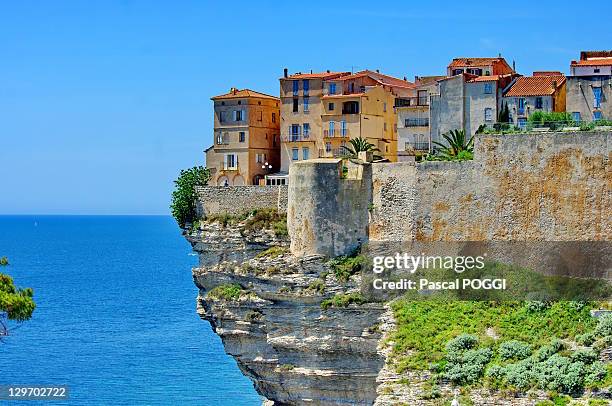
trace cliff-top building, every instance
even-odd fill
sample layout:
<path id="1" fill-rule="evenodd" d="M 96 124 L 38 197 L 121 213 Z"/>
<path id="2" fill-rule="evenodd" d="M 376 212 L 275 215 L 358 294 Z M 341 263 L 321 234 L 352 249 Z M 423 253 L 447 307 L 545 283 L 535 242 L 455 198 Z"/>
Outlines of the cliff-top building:
<path id="1" fill-rule="evenodd" d="M 580 60 L 571 62 L 570 69 L 570 74 L 567 78 L 567 110 L 577 122 L 587 122 L 605 119 L 612 120 L 612 51 L 583 51 L 580 55 Z"/>
<path id="2" fill-rule="evenodd" d="M 497 122 L 497 117 L 502 105 L 503 90 L 518 76 L 512 67 L 501 56 L 496 58 L 456 58 L 448 65 L 447 70 L 450 76 L 438 81 L 437 94 L 430 96 L 430 137 L 432 141 L 443 142 L 442 135 L 450 131 L 463 129 L 467 135 L 473 135 L 481 125 L 492 126 Z"/>
<path id="3" fill-rule="evenodd" d="M 285 177 L 292 162 L 314 158 L 338 156 L 341 152 L 341 146 L 347 144 L 348 140 L 360 137 L 366 139 L 380 150 L 382 156 L 392 161 L 397 160 L 397 138 L 396 115 L 394 109 L 395 97 L 408 96 L 414 91 L 414 85 L 410 82 L 374 71 L 365 70 L 352 74 L 347 72 L 300 73 L 289 75 L 286 69 L 284 75 L 280 80 L 281 116 L 281 171 L 271 177 Z"/>
<path id="4" fill-rule="evenodd" d="M 519 77 L 505 90 L 503 101 L 508 107 L 510 115 L 510 122 L 519 127 L 524 128 L 530 115 L 537 111 L 550 112 L 564 112 L 566 109 L 566 77 L 560 72 L 534 72 L 533 76 Z"/>
<path id="5" fill-rule="evenodd" d="M 279 125 L 280 121 L 279 98 L 247 89 L 238 90 L 232 87 L 228 93 L 211 98 L 214 104 L 214 144 L 206 150 L 206 165 L 211 171 L 211 178 L 209 184 L 223 186 L 257 185 L 263 182 L 265 176 L 280 165 L 280 136 Z"/>

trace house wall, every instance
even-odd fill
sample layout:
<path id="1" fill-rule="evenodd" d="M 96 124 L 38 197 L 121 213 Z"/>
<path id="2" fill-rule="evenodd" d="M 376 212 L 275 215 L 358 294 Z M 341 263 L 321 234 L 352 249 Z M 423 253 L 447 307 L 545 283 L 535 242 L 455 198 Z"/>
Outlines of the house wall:
<path id="1" fill-rule="evenodd" d="M 439 95 L 432 95 L 430 103 L 430 137 L 432 141 L 442 142 L 442 134 L 455 129 L 460 129 L 464 127 L 465 119 L 465 89 L 463 76 L 459 75 L 451 78 L 439 81 Z"/>
<path id="2" fill-rule="evenodd" d="M 511 118 L 514 125 L 518 125 L 518 118 L 527 118 L 536 111 L 542 111 L 546 112 L 557 111 L 559 110 L 554 110 L 554 101 L 552 96 L 541 96 L 542 100 L 542 109 L 535 109 L 536 103 L 536 96 L 524 96 L 525 102 L 525 113 L 521 115 L 518 114 L 518 103 L 517 99 L 520 97 L 504 97 L 503 102 L 507 104 L 509 109 Z"/>
<path id="3" fill-rule="evenodd" d="M 604 119 L 612 120 L 612 76 L 569 76 L 567 79 L 567 88 L 566 111 L 571 114 L 579 111 L 582 121 L 589 122 L 593 120 L 594 103 L 594 99 L 592 87 L 601 87 L 602 91 L 602 97 L 600 110 Z"/>
<path id="4" fill-rule="evenodd" d="M 571 66 L 570 71 L 572 76 L 607 76 L 612 75 L 612 66 Z M 600 72 L 596 72 L 597 69 Z"/>
<path id="5" fill-rule="evenodd" d="M 497 121 L 498 103 L 498 94 L 501 100 L 501 92 L 496 81 L 483 82 L 480 81 L 476 82 L 466 83 L 466 96 L 465 100 L 467 115 L 464 129 L 466 134 L 471 135 L 475 133 L 481 124 L 492 125 Z M 490 121 L 485 121 L 485 109 L 490 108 L 492 112 Z M 485 84 L 491 84 L 493 91 L 489 94 L 485 93 Z"/>

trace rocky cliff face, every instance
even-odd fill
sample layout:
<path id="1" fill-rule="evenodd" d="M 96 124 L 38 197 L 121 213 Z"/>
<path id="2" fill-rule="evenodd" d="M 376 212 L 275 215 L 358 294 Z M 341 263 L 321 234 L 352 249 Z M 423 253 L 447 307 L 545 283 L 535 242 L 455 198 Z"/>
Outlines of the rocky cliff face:
<path id="1" fill-rule="evenodd" d="M 321 303 L 324 299 L 357 290 L 359 281 L 354 277 L 349 281 L 340 283 L 321 256 L 293 257 L 283 248 L 265 252 L 270 246 L 287 247 L 287 239 L 277 238 L 271 230 L 261 230 L 249 233 L 240 225 L 222 227 L 219 223 L 206 223 L 187 237 L 200 257 L 200 266 L 193 270 L 194 281 L 200 290 L 197 301 L 199 315 L 211 323 L 214 330 L 222 339 L 226 352 L 235 358 L 242 372 L 251 379 L 259 393 L 276 404 L 373 404 L 376 397 L 377 377 L 384 364 L 384 357 L 377 348 L 381 335 L 379 328 L 384 307 L 373 304 L 322 309 Z M 237 284 L 242 287 L 238 293 L 227 294 L 230 284 Z"/>

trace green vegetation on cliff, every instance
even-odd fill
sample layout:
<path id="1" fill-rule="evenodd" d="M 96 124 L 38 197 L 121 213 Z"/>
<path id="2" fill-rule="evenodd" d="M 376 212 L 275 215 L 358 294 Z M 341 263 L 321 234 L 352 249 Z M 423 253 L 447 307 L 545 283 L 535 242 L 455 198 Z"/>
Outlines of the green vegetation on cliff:
<path id="1" fill-rule="evenodd" d="M 242 232 L 252 232 L 267 229 L 272 229 L 277 237 L 283 237 L 288 235 L 287 226 L 287 219 L 285 213 L 279 213 L 277 209 L 256 209 L 237 215 L 233 215 L 225 213 L 206 216 L 202 221 L 211 222 L 215 222 L 220 224 L 224 227 L 231 226 L 244 222 Z"/>
<path id="2" fill-rule="evenodd" d="M 195 186 L 206 186 L 210 178 L 210 173 L 208 169 L 202 166 L 195 166 L 195 167 L 181 171 L 178 178 L 174 181 L 175 185 L 175 189 L 172 194 L 172 201 L 170 206 L 172 214 L 180 227 L 184 228 L 187 223 L 192 223 L 197 219 L 196 210 L 196 197 Z"/>
<path id="3" fill-rule="evenodd" d="M 241 286 L 237 284 L 224 284 L 215 287 L 209 291 L 207 297 L 215 299 L 221 299 L 230 301 L 239 299 L 244 292 Z"/>
<path id="4" fill-rule="evenodd" d="M 395 301 L 392 305 L 398 326 L 397 330 L 389 339 L 395 343 L 393 361 L 398 371 L 413 370 L 432 370 L 437 378 L 447 379 L 460 386 L 483 385 L 498 389 L 508 389 L 526 391 L 532 388 L 570 394 L 580 393 L 586 387 L 608 387 L 612 382 L 610 366 L 598 361 L 598 352 L 612 343 L 612 316 L 605 316 L 598 320 L 590 316 L 590 310 L 597 306 L 593 303 L 567 302 L 543 303 L 539 302 L 431 301 L 414 301 L 402 299 Z M 593 345 L 585 347 L 585 342 Z"/>

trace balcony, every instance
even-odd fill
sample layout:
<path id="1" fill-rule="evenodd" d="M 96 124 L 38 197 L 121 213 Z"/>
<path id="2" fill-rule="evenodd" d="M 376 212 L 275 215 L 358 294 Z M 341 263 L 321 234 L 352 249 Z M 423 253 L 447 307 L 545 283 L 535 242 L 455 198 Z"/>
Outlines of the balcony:
<path id="1" fill-rule="evenodd" d="M 405 145 L 405 151 L 411 151 L 409 150 L 420 151 L 429 151 L 429 143 L 427 142 L 406 142 Z"/>
<path id="2" fill-rule="evenodd" d="M 349 138 L 349 130 L 347 129 L 337 129 L 339 130 L 334 129 L 330 129 L 328 130 L 324 130 L 324 137 L 327 138 Z"/>
<path id="3" fill-rule="evenodd" d="M 428 127 L 429 125 L 429 118 L 406 118 L 405 121 L 404 126 L 407 127 Z"/>
<path id="4" fill-rule="evenodd" d="M 281 141 L 284 142 L 309 142 L 314 140 L 310 137 L 310 134 L 284 134 L 282 135 L 281 136 Z"/>
<path id="5" fill-rule="evenodd" d="M 333 148 L 329 150 L 325 149 L 319 149 L 319 157 L 322 158 L 340 158 L 344 156 L 345 152 L 346 151 L 342 148 Z"/>
<path id="6" fill-rule="evenodd" d="M 421 96 L 419 97 L 408 97 L 400 98 L 396 99 L 395 107 L 425 107 L 429 106 L 429 96 Z"/>

